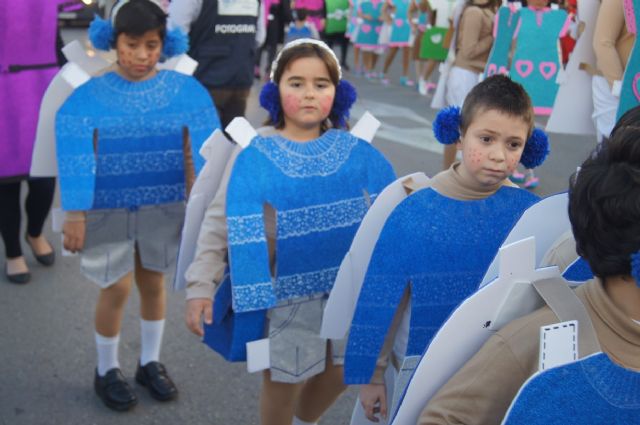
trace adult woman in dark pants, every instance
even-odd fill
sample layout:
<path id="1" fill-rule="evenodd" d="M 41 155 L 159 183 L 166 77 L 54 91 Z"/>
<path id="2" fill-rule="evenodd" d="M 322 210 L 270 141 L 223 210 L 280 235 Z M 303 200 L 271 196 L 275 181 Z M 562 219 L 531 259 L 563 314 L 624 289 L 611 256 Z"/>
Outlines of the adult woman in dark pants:
<path id="1" fill-rule="evenodd" d="M 13 3 L 10 14 L 0 14 L 0 28 L 5 29 L 3 43 L 10 48 L 0 51 L 0 91 L 3 95 L 3 100 L 0 104 L 0 231 L 5 247 L 5 273 L 9 281 L 15 283 L 27 283 L 31 278 L 21 247 L 21 220 L 20 197 L 21 182 L 26 178 L 29 191 L 25 205 L 28 220 L 25 239 L 39 263 L 49 266 L 53 264 L 55 255 L 52 247 L 42 234 L 43 226 L 51 206 L 55 185 L 55 178 L 28 179 L 39 108 L 41 99 L 49 83 L 58 70 L 56 51 L 56 33 L 58 1 L 27 0 Z M 34 15 L 33 10 L 40 10 Z"/>

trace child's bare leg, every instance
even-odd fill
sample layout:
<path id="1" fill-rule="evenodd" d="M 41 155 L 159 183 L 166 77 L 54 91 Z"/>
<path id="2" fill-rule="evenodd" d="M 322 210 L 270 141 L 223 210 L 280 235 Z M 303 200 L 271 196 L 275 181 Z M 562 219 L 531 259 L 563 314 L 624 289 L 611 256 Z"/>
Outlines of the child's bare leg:
<path id="1" fill-rule="evenodd" d="M 354 67 L 356 71 L 359 69 L 360 65 L 360 48 L 359 48 L 354 45 L 353 49 L 354 55 Z"/>
<path id="2" fill-rule="evenodd" d="M 408 46 L 402 47 L 403 51 L 403 64 L 402 62 L 403 70 L 403 76 L 408 77 L 409 71 L 410 58 L 411 48 Z"/>
<path id="3" fill-rule="evenodd" d="M 362 53 L 363 57 L 363 63 L 365 72 L 371 72 L 372 67 L 371 69 L 372 57 L 371 59 L 372 54 L 373 53 L 369 52 L 366 51 Z"/>
<path id="4" fill-rule="evenodd" d="M 444 149 L 443 158 L 443 170 L 447 169 L 454 163 L 456 159 L 457 149 L 455 144 L 450 144 L 452 145 L 445 145 Z"/>
<path id="5" fill-rule="evenodd" d="M 425 67 L 424 66 L 423 76 L 424 80 L 428 80 L 431 76 L 432 75 L 435 68 L 438 63 L 437 61 L 431 59 L 429 60 L 428 60 Z"/>
<path id="6" fill-rule="evenodd" d="M 329 352 L 327 358 L 326 368 L 324 372 L 309 379 L 302 388 L 296 410 L 296 416 L 302 420 L 308 422 L 313 423 L 317 422 L 326 411 L 347 388 L 344 381 L 343 365 L 333 365 Z"/>
<path id="7" fill-rule="evenodd" d="M 396 47 L 391 47 L 388 52 L 387 57 L 386 57 L 383 69 L 383 73 L 385 74 L 387 73 L 390 66 L 393 61 L 398 50 L 398 48 Z"/>
<path id="8" fill-rule="evenodd" d="M 295 384 L 276 382 L 272 381 L 270 371 L 266 370 L 263 374 L 263 383 L 260 398 L 260 409 L 261 425 L 288 425 L 292 423 L 293 419 L 295 406 L 299 396 L 302 384 Z"/>
<path id="9" fill-rule="evenodd" d="M 164 319 L 165 315 L 166 304 L 165 300 L 166 296 L 164 285 L 164 277 L 163 273 L 149 270 L 143 267 L 137 250 L 135 256 L 135 280 L 140 294 L 141 316 L 142 320 L 153 321 Z"/>
<path id="10" fill-rule="evenodd" d="M 376 66 L 379 58 L 379 54 L 372 52 L 371 53 L 371 59 L 372 63 L 371 70 L 375 69 Z"/>
<path id="11" fill-rule="evenodd" d="M 130 292 L 132 281 L 132 273 L 129 273 L 114 284 L 101 290 L 98 297 L 95 314 L 95 329 L 97 333 L 105 337 L 114 337 L 119 334 L 125 305 Z"/>

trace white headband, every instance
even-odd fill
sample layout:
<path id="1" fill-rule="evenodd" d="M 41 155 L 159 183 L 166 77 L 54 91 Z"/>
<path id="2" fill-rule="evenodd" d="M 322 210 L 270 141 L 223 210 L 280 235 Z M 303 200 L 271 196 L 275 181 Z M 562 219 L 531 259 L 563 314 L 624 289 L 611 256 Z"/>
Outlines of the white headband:
<path id="1" fill-rule="evenodd" d="M 342 79 L 342 70 L 339 62 L 337 57 L 332 49 L 325 43 L 319 40 L 308 38 L 302 38 L 290 42 L 285 45 L 278 54 L 276 58 L 273 62 L 271 66 L 270 81 L 275 83 L 274 78 L 278 63 L 281 58 L 283 52 L 291 48 L 304 44 L 312 44 L 317 46 L 329 53 L 335 62 L 338 69 L 339 75 L 339 79 Z"/>
<path id="2" fill-rule="evenodd" d="M 111 11 L 111 15 L 110 18 L 112 26 L 115 26 L 115 19 L 121 7 L 128 3 L 129 3 L 130 0 L 119 0 L 113 7 Z M 164 11 L 164 9 L 160 1 L 161 0 L 147 0 L 152 3 L 156 4 L 160 9 Z"/>

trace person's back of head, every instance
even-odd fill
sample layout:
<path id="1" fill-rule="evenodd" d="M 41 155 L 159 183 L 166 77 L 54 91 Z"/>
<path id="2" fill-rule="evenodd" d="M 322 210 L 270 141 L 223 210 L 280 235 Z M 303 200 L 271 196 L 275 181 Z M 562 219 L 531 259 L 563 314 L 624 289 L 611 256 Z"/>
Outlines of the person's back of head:
<path id="1" fill-rule="evenodd" d="M 640 250 L 640 106 L 625 113 L 612 132 L 610 139 L 604 141 L 581 166 L 571 179 L 569 193 L 569 215 L 576 241 L 576 247 L 579 255 L 586 259 L 595 275 L 603 279 L 612 276 L 631 274 L 631 256 Z"/>

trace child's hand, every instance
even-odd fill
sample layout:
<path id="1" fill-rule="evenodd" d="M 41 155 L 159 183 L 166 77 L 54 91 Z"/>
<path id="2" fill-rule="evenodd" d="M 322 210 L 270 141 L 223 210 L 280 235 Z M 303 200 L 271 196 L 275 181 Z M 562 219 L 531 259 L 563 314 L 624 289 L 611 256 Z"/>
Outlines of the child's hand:
<path id="1" fill-rule="evenodd" d="M 359 397 L 366 416 L 371 422 L 378 422 L 381 420 L 375 416 L 379 413 L 382 418 L 387 419 L 387 412 L 386 389 L 384 384 L 368 384 L 361 386 Z"/>
<path id="2" fill-rule="evenodd" d="M 85 234 L 86 228 L 85 221 L 65 221 L 63 226 L 63 230 L 64 238 L 63 243 L 64 249 L 73 253 L 80 251 L 84 247 Z"/>
<path id="3" fill-rule="evenodd" d="M 204 331 L 202 323 L 211 324 L 212 322 L 213 305 L 212 300 L 204 298 L 195 298 L 187 301 L 185 318 L 186 324 L 189 330 L 200 337 L 204 337 Z"/>

